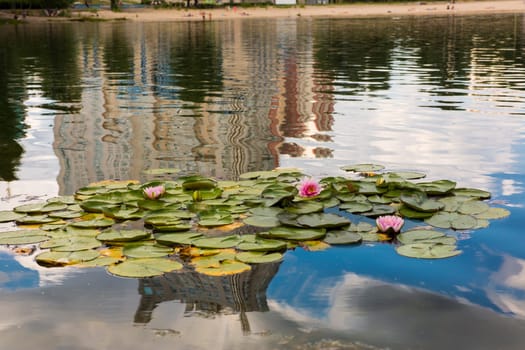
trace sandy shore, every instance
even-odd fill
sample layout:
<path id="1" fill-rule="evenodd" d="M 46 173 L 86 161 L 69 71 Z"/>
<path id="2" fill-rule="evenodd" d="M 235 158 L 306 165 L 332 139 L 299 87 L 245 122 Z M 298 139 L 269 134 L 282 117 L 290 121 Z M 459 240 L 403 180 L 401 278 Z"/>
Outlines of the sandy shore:
<path id="1" fill-rule="evenodd" d="M 233 7 L 229 9 L 167 9 L 141 8 L 137 9 L 125 8 L 119 12 L 114 12 L 107 10 L 92 11 L 80 10 L 73 10 L 71 18 L 88 17 L 111 20 L 122 19 L 147 22 L 162 21 L 190 21 L 215 20 L 237 18 L 291 17 L 365 17 L 443 15 L 452 14 L 460 15 L 502 13 L 525 13 L 525 0 L 475 1 L 464 1 L 458 0 L 451 9 L 447 1 L 429 2 L 402 3 L 327 5 L 298 7 L 282 7 L 252 8 L 246 9 Z M 60 17 L 41 17 L 27 16 L 24 21 L 68 20 L 68 18 Z M 13 17 L 10 13 L 3 12 L 3 17 Z"/>

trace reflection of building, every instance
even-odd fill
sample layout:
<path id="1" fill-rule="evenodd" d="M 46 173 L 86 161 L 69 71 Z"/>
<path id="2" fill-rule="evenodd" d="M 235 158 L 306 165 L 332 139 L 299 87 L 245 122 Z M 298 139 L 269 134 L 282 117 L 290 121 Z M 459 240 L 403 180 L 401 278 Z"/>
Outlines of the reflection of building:
<path id="1" fill-rule="evenodd" d="M 211 316 L 218 313 L 240 313 L 243 321 L 243 330 L 248 331 L 247 319 L 242 317 L 245 312 L 257 311 L 261 312 L 268 311 L 266 296 L 266 290 L 270 282 L 278 270 L 280 263 L 254 264 L 251 270 L 240 274 L 219 277 L 200 274 L 195 272 L 169 273 L 162 276 L 139 280 L 139 292 L 141 299 L 135 318 L 135 323 L 146 323 L 150 322 L 153 310 L 161 303 L 165 301 L 178 300 L 186 305 L 186 315 L 198 315 Z"/>
<path id="2" fill-rule="evenodd" d="M 183 173 L 196 173 L 232 180 L 245 171 L 272 169 L 279 166 L 279 154 L 303 139 L 297 147 L 297 156 L 329 157 L 332 151 L 315 146 L 330 140 L 330 136 L 322 133 L 331 130 L 333 101 L 324 91 L 330 91 L 325 82 L 320 85 L 314 77 L 311 37 L 297 34 L 311 30 L 309 23 L 284 20 L 261 24 L 255 21 L 224 21 L 209 23 L 187 22 L 164 24 L 161 30 L 158 24 L 123 24 L 119 26 L 99 26 L 97 34 L 85 37 L 80 45 L 79 66 L 85 67 L 82 79 L 81 111 L 77 114 L 59 115 L 55 121 L 55 151 L 62 165 L 58 179 L 61 194 L 68 194 L 91 182 L 106 179 L 141 179 L 143 170 L 153 168 L 177 168 Z M 188 49 L 193 56 L 208 55 L 208 63 L 215 66 L 198 76 L 199 70 L 187 69 Z M 296 49 L 288 48 L 288 38 L 295 33 L 300 44 Z M 210 44 L 209 50 L 201 53 L 203 43 Z M 259 37 L 261 41 L 247 42 L 248 37 Z"/>

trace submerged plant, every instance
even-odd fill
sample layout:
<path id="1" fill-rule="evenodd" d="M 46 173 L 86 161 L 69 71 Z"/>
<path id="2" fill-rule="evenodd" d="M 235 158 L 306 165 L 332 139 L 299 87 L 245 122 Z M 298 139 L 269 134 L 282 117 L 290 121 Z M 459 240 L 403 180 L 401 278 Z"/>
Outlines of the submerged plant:
<path id="1" fill-rule="evenodd" d="M 163 185 L 159 185 L 157 186 L 153 186 L 144 188 L 143 191 L 145 197 L 149 199 L 154 200 L 159 198 L 165 193 L 165 189 Z"/>
<path id="2" fill-rule="evenodd" d="M 312 178 L 305 177 L 298 183 L 297 188 L 299 192 L 299 196 L 308 198 L 318 196 L 322 190 L 322 187 L 320 183 L 316 180 Z"/>
<path id="3" fill-rule="evenodd" d="M 404 219 L 396 215 L 386 215 L 384 216 L 379 216 L 376 220 L 376 224 L 379 231 L 383 233 L 399 233 L 401 229 L 404 224 Z"/>

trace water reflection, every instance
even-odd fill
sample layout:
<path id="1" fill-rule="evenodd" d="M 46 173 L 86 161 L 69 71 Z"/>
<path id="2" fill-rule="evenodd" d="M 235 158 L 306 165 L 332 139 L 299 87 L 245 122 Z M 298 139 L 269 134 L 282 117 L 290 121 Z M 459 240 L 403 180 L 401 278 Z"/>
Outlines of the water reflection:
<path id="1" fill-rule="evenodd" d="M 462 186 L 483 188 L 493 192 L 493 204 L 509 207 L 513 214 L 486 229 L 458 234 L 463 254 L 454 259 L 422 262 L 397 256 L 391 246 L 379 244 L 324 252 L 289 251 L 280 268 L 270 265 L 239 279 L 212 279 L 193 274 L 175 274 L 139 282 L 107 276 L 104 272 L 38 268 L 30 264 L 34 259 L 1 255 L 0 308 L 13 317 L 0 320 L 0 344 L 8 348 L 41 346 L 58 336 L 64 349 L 121 348 L 138 349 L 154 341 L 160 350 L 172 348 L 174 341 L 192 348 L 330 348 L 357 347 L 356 340 L 373 346 L 403 349 L 408 347 L 435 348 L 520 349 L 523 343 L 525 309 L 524 254 L 521 244 L 524 213 L 525 133 L 523 105 L 525 101 L 523 16 L 505 15 L 482 17 L 445 17 L 372 20 L 291 19 L 148 24 L 121 23 L 49 24 L 1 27 L 0 40 L 8 45 L 0 47 L 0 132 L 2 209 L 11 209 L 15 204 L 72 192 L 92 181 L 107 179 L 146 179 L 143 169 L 177 167 L 183 174 L 196 172 L 220 178 L 234 178 L 243 172 L 285 166 L 298 166 L 313 175 L 340 175 L 339 166 L 359 162 L 379 162 L 391 168 L 427 172 L 430 178 L 450 178 Z"/>

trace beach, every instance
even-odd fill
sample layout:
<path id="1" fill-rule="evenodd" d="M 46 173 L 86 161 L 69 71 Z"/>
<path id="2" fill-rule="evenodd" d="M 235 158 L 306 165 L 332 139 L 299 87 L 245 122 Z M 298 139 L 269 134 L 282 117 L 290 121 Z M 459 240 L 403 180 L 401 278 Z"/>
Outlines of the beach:
<path id="1" fill-rule="evenodd" d="M 180 8 L 124 7 L 119 11 L 115 12 L 105 9 L 79 9 L 71 10 L 69 16 L 59 16 L 51 17 L 30 15 L 20 19 L 24 21 L 37 21 L 82 19 L 89 18 L 104 20 L 123 20 L 149 22 L 182 21 L 208 21 L 238 18 L 317 17 L 345 18 L 352 17 L 380 17 L 444 15 L 463 15 L 505 13 L 525 13 L 525 0 L 504 0 L 502 1 L 457 1 L 453 3 L 445 1 L 431 2 L 393 3 L 381 3 L 304 6 L 290 6 L 282 7 L 276 6 L 244 8 L 235 6 L 213 9 Z M 9 11 L 2 11 L 1 16 L 5 18 L 13 17 L 13 13 Z"/>

